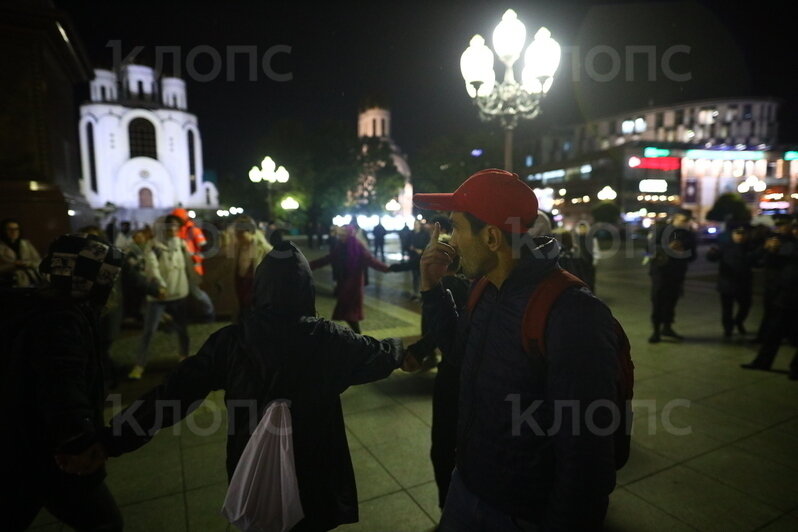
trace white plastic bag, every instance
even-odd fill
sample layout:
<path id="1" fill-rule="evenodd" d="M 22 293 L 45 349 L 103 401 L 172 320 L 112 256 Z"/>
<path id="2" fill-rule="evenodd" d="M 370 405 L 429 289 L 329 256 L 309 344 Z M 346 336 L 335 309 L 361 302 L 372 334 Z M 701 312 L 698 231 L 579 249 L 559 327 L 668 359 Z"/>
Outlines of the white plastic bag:
<path id="1" fill-rule="evenodd" d="M 294 462 L 290 400 L 278 399 L 269 403 L 263 416 L 247 444 L 237 465 L 229 485 L 221 513 L 236 527 L 246 532 L 286 532 L 305 517 L 301 504 Z"/>

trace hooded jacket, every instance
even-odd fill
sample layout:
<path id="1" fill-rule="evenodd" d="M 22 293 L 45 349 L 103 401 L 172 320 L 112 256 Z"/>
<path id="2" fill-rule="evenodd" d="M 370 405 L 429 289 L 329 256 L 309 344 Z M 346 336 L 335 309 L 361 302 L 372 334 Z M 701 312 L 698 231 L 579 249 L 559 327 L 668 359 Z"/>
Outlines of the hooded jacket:
<path id="1" fill-rule="evenodd" d="M 104 436 L 111 457 L 134 450 L 144 444 L 161 428 L 174 424 L 196 408 L 211 390 L 224 390 L 228 416 L 227 465 L 228 478 L 232 477 L 239 459 L 267 404 L 277 397 L 291 400 L 295 464 L 305 518 L 300 524 L 327 529 L 358 520 L 356 487 L 339 396 L 348 386 L 385 378 L 403 362 L 404 352 L 400 341 L 395 339 L 381 341 L 354 333 L 349 329 L 315 316 L 315 293 L 312 276 L 306 259 L 292 243 L 284 242 L 269 253 L 256 269 L 254 307 L 242 315 L 239 323 L 222 328 L 211 336 L 196 355 L 182 362 L 159 386 L 148 392 L 112 421 Z M 159 411 L 157 406 L 162 400 L 171 407 Z"/>
<path id="2" fill-rule="evenodd" d="M 461 365 L 457 451 L 457 468 L 467 488 L 482 500 L 509 515 L 536 523 L 542 530 L 593 530 L 601 527 L 615 482 L 613 435 L 588 429 L 585 412 L 595 401 L 610 402 L 615 399 L 617 367 L 615 333 L 610 310 L 586 288 L 572 288 L 563 293 L 553 305 L 548 316 L 545 336 L 546 354 L 528 354 L 522 346 L 522 320 L 529 298 L 542 279 L 558 265 L 559 246 L 551 237 L 534 239 L 538 247 L 528 256 L 523 256 L 499 289 L 489 283 L 472 312 L 460 315 L 440 285 L 422 294 L 424 316 L 442 351 L 449 353 L 449 360 Z M 592 421 L 601 428 L 607 420 L 598 418 L 608 411 L 595 408 Z"/>

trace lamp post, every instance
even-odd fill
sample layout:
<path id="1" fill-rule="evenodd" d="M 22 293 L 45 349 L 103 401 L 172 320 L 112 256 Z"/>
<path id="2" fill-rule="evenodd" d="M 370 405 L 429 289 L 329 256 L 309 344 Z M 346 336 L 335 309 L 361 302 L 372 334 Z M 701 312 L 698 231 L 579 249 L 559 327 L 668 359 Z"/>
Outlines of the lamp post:
<path id="1" fill-rule="evenodd" d="M 249 179 L 254 183 L 265 181 L 267 185 L 267 222 L 271 222 L 273 209 L 271 204 L 272 200 L 271 188 L 273 183 L 286 183 L 289 179 L 289 173 L 282 164 L 279 168 L 270 156 L 267 156 L 262 160 L 260 168 L 254 165 L 249 172 Z"/>
<path id="2" fill-rule="evenodd" d="M 468 47 L 461 56 L 460 64 L 467 91 L 479 108 L 481 118 L 485 121 L 498 119 L 505 132 L 505 150 L 504 165 L 506 170 L 512 171 L 512 154 L 513 132 L 520 119 L 533 119 L 540 111 L 540 103 L 551 87 L 554 75 L 559 65 L 561 52 L 560 47 L 545 27 L 540 28 L 524 53 L 524 63 L 520 83 L 516 81 L 513 69 L 514 65 L 521 56 L 526 39 L 526 29 L 513 10 L 509 9 L 504 14 L 501 21 L 493 31 L 492 39 L 495 52 L 505 67 L 504 79 L 497 83 L 494 67 L 494 52 L 487 46 L 483 37 L 475 34 Z"/>

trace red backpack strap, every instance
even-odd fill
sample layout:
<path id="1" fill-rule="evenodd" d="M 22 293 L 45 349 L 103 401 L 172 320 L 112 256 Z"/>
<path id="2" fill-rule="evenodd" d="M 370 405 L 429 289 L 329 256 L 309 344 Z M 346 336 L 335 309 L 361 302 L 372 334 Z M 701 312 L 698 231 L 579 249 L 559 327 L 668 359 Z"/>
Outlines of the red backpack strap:
<path id="1" fill-rule="evenodd" d="M 489 282 L 488 277 L 482 277 L 472 285 L 468 298 L 467 303 L 467 307 L 469 314 L 471 313 L 481 298 L 481 297 Z"/>
<path id="2" fill-rule="evenodd" d="M 522 340 L 525 351 L 529 353 L 536 351 L 545 356 L 545 331 L 548 317 L 551 307 L 564 291 L 573 286 L 587 286 L 582 280 L 561 268 L 556 268 L 542 280 L 529 299 L 522 321 Z"/>

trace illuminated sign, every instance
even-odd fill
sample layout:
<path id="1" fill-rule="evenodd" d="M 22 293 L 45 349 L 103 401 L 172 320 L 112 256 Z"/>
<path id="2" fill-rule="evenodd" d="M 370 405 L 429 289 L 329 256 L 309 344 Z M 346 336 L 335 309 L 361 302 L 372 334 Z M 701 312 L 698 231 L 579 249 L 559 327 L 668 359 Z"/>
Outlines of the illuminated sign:
<path id="1" fill-rule="evenodd" d="M 670 156 L 670 150 L 666 149 L 662 149 L 654 147 L 646 147 L 643 152 L 645 157 L 665 157 Z"/>
<path id="2" fill-rule="evenodd" d="M 759 160 L 764 159 L 764 151 L 748 151 L 716 150 L 687 150 L 684 158 L 691 159 L 722 160 Z"/>
<path id="3" fill-rule="evenodd" d="M 653 158 L 643 157 L 630 157 L 628 161 L 629 168 L 642 169 L 652 169 L 668 171 L 671 170 L 678 170 L 681 166 L 681 160 L 677 157 L 657 157 Z"/>
<path id="4" fill-rule="evenodd" d="M 767 210 L 787 210 L 791 208 L 791 203 L 787 201 L 763 201 L 759 203 L 760 209 Z"/>
<path id="5" fill-rule="evenodd" d="M 798 159 L 798 151 L 786 151 L 784 155 L 784 160 L 786 161 L 790 161 Z"/>
<path id="6" fill-rule="evenodd" d="M 639 182 L 639 191 L 646 193 L 663 193 L 667 192 L 668 184 L 667 180 L 659 179 L 644 179 Z"/>

